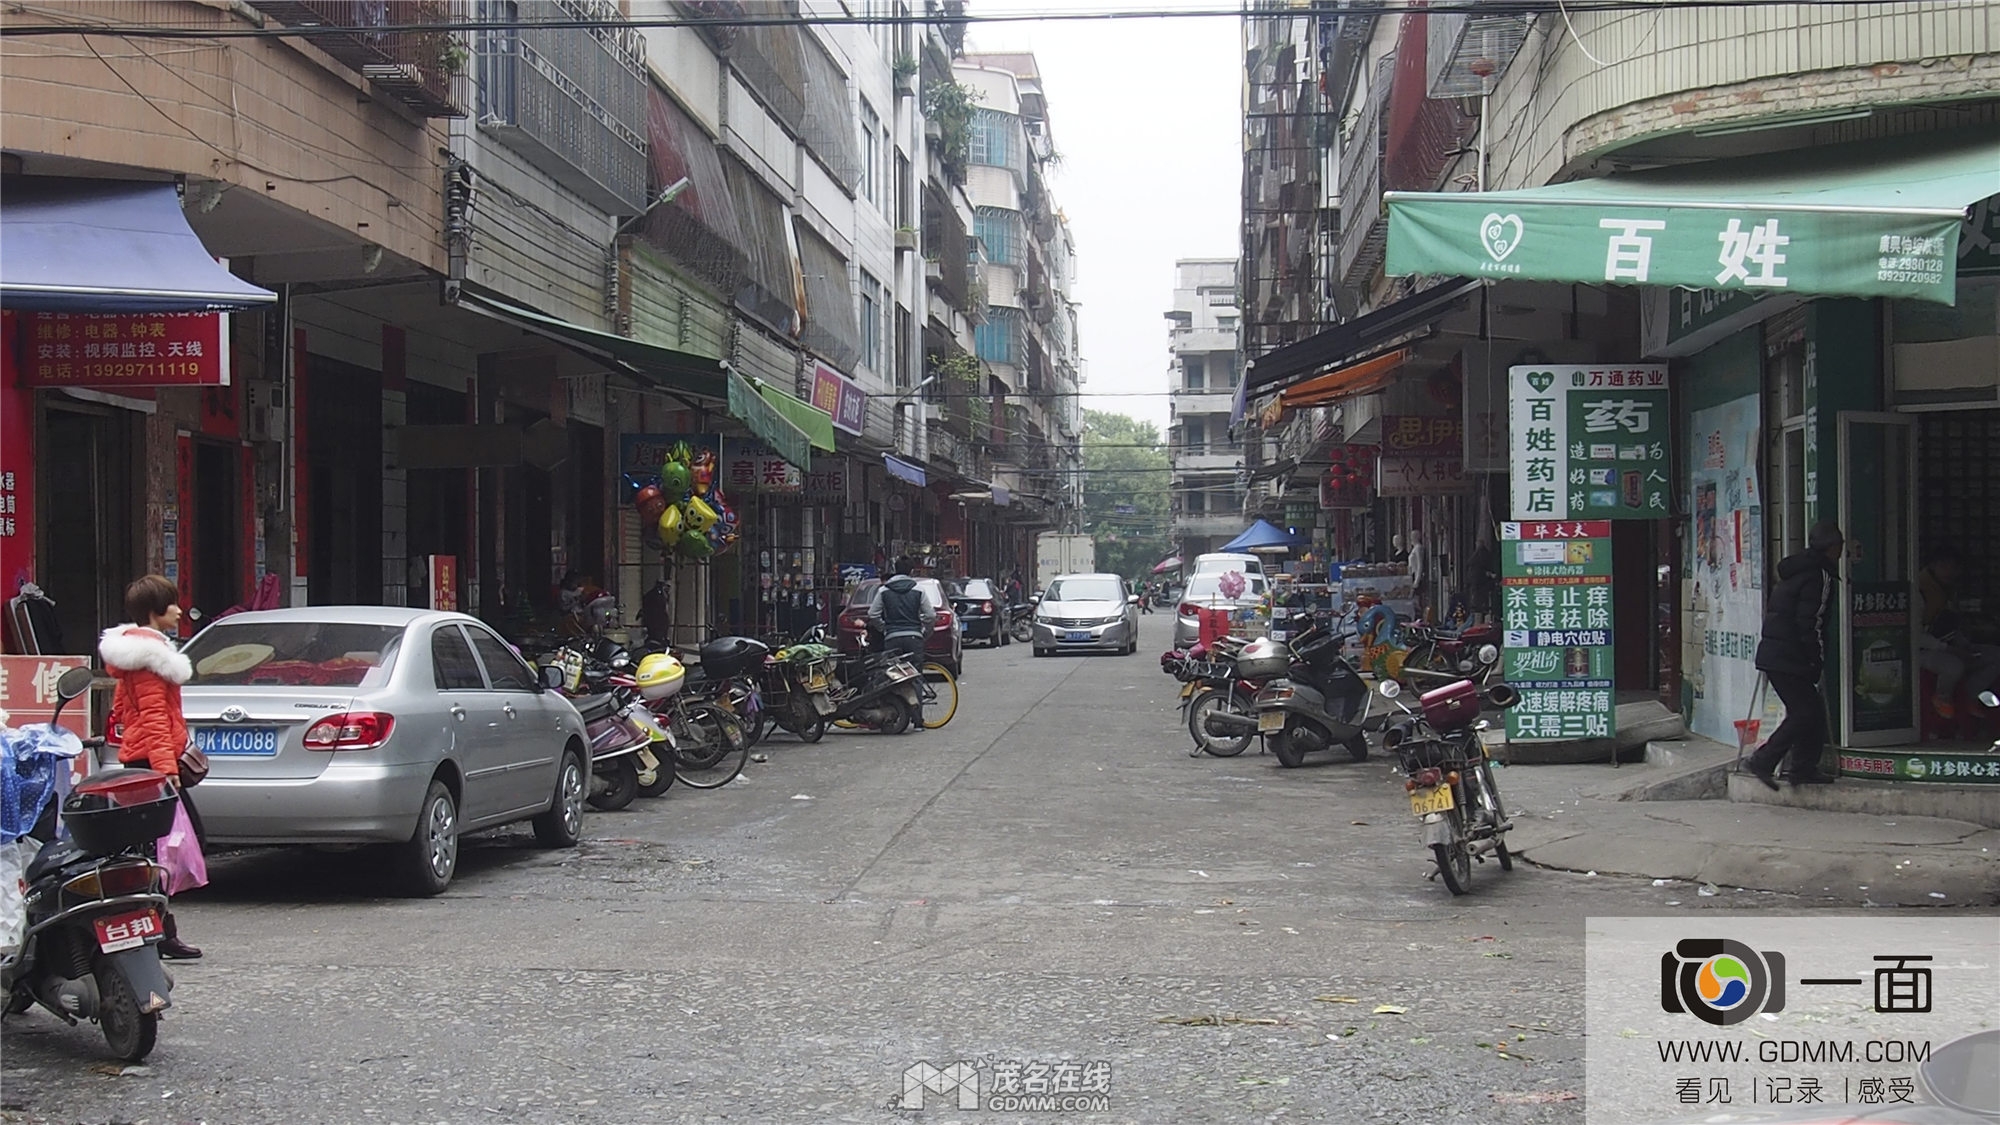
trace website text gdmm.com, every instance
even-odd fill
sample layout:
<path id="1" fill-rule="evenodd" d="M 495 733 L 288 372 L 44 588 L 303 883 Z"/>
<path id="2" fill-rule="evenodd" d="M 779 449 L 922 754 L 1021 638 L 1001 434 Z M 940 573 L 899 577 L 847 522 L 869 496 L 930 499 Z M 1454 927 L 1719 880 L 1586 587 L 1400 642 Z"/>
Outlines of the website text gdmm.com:
<path id="1" fill-rule="evenodd" d="M 985 1109 L 998 1112 L 1046 1112 L 1075 1113 L 1108 1111 L 1110 1099 L 1106 1094 L 989 1094 L 986 1098 Z"/>
<path id="2" fill-rule="evenodd" d="M 1699 1039 L 1676 1039 L 1658 1041 L 1660 1061 L 1668 1063 L 1806 1063 L 1829 1064 L 1874 1063 L 1924 1063 L 1930 1058 L 1931 1044 L 1928 1040 L 1759 1040 L 1753 1045 L 1740 1040 Z"/>

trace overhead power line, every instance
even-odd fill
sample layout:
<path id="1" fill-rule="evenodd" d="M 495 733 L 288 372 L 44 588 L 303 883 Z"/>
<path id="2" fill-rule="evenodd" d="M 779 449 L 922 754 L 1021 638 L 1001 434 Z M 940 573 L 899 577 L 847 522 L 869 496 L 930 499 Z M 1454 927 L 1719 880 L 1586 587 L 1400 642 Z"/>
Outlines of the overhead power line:
<path id="1" fill-rule="evenodd" d="M 856 14 L 791 14 L 750 19 L 689 16 L 643 16 L 611 18 L 475 20 L 373 25 L 278 25 L 263 27 L 182 27 L 121 23 L 28 24 L 0 29 L 0 37 L 90 34 L 165 39 L 279 38 L 345 33 L 364 34 L 448 31 L 506 31 L 530 29 L 566 29 L 683 28 L 769 26 L 957 26 L 1047 21 L 1058 22 L 1164 19 L 1249 18 L 1290 19 L 1307 13 L 1290 9 L 1246 12 L 1237 6 L 1184 10 L 1162 9 L 1110 9 L 919 16 Z M 1336 10 L 1337 14 L 1364 16 L 1455 13 L 1483 15 L 1540 14 L 1558 10 L 1550 0 L 1405 0 L 1401 2 L 1351 3 Z M 1569 14 L 1655 10 L 1661 0 L 1571 0 L 1565 6 Z M 1692 0 L 1682 6 L 1694 8 L 1743 9 L 1796 6 L 1801 0 Z M 1850 7 L 1878 7 L 1901 3 L 1906 0 L 1851 0 Z"/>

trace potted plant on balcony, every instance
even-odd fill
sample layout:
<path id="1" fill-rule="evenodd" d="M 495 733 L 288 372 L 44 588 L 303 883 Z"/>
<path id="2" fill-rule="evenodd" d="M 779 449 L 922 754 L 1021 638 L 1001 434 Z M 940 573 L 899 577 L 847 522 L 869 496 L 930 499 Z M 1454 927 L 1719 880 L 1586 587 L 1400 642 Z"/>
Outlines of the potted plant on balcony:
<path id="1" fill-rule="evenodd" d="M 913 252 L 919 249 L 919 235 L 915 228 L 907 226 L 897 228 L 895 235 L 895 247 L 900 252 Z"/>
<path id="2" fill-rule="evenodd" d="M 917 59 L 907 54 L 897 54 L 893 64 L 893 72 L 897 93 L 902 96 L 914 95 L 916 91 L 919 66 Z"/>

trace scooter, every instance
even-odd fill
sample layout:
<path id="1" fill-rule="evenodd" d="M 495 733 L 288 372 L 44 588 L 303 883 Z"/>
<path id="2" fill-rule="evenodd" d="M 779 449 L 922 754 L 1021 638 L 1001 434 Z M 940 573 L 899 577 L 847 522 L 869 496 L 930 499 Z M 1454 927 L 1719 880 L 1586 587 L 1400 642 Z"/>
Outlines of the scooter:
<path id="1" fill-rule="evenodd" d="M 19 950 L 0 957 L 0 989 L 8 1015 L 22 1012 L 37 1003 L 70 1024 L 87 1019 L 100 1024 L 112 1054 L 131 1063 L 144 1059 L 154 1048 L 161 1012 L 171 1005 L 172 980 L 161 967 L 157 946 L 165 939 L 167 870 L 143 855 L 142 848 L 170 832 L 179 798 L 169 778 L 152 770 L 120 768 L 96 772 L 78 783 L 62 804 L 60 819 L 68 838 L 56 839 L 57 813 L 53 799 L 29 836 L 44 843 L 25 870 L 27 927 Z M 58 706 L 48 725 L 56 730 L 64 705 L 88 691 L 93 676 L 87 668 L 73 668 L 57 679 Z M 29 751 L 54 759 L 37 765 L 67 770 L 74 752 Z M 74 735 L 64 730 L 61 737 L 82 750 Z M 21 764 L 9 758 L 0 767 L 15 771 Z"/>
<path id="2" fill-rule="evenodd" d="M 1367 760 L 1369 748 L 1364 728 L 1370 694 L 1358 673 L 1340 653 L 1341 639 L 1323 620 L 1316 619 L 1289 644 L 1261 638 L 1245 646 L 1237 656 L 1236 671 L 1243 678 L 1265 681 L 1256 696 L 1254 728 L 1285 769 L 1302 765 L 1306 754 L 1341 745 L 1355 762 Z M 1246 716 L 1213 710 L 1203 720 L 1210 735 L 1239 736 L 1250 721 Z"/>
<path id="3" fill-rule="evenodd" d="M 899 734 L 907 730 L 918 705 L 921 673 L 903 657 L 886 653 L 864 654 L 841 663 L 838 681 L 831 695 L 836 710 L 824 717 L 828 725 L 845 720 L 881 733 Z"/>
<path id="4" fill-rule="evenodd" d="M 1007 631 L 1012 641 L 1024 644 L 1033 644 L 1033 622 L 1035 607 L 1033 602 L 1025 602 L 1007 606 Z"/>

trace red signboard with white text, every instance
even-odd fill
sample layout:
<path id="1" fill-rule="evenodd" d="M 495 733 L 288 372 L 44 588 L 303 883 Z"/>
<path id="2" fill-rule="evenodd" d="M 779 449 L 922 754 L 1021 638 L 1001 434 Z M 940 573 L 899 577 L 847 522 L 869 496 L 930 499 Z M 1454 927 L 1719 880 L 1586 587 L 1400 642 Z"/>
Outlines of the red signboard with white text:
<path id="1" fill-rule="evenodd" d="M 97 314 L 34 312 L 22 314 L 21 380 L 23 385 L 104 389 L 186 385 L 219 386 L 229 384 L 228 321 L 226 313 Z"/>
<path id="2" fill-rule="evenodd" d="M 90 657 L 83 655 L 44 655 L 40 656 L 0 655 L 0 712 L 7 713 L 9 725 L 15 727 L 48 722 L 57 705 L 56 681 L 70 668 L 89 667 Z M 89 708 L 87 698 L 78 698 L 63 709 L 62 725 L 83 737 L 88 737 Z"/>
<path id="3" fill-rule="evenodd" d="M 18 382 L 17 353 L 19 323 L 15 312 L 0 314 L 0 365 L 0 602 L 16 595 L 21 581 L 34 579 L 35 520 L 34 515 L 34 391 Z"/>

